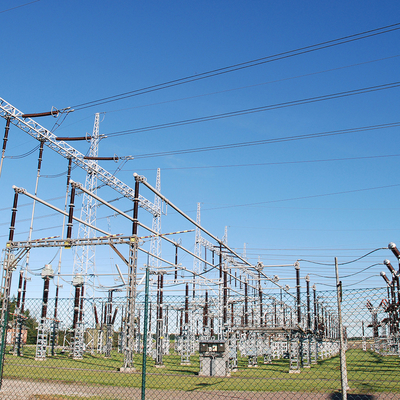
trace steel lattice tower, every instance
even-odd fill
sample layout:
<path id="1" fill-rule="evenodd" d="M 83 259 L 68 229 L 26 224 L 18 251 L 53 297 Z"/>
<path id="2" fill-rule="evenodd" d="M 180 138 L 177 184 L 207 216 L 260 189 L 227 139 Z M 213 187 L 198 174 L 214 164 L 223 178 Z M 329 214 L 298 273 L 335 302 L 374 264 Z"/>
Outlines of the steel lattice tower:
<path id="1" fill-rule="evenodd" d="M 160 261 L 157 257 L 161 257 L 161 237 L 157 235 L 161 234 L 161 200 L 159 196 L 155 195 L 154 204 L 158 214 L 153 215 L 152 226 L 152 230 L 157 233 L 157 234 L 151 238 L 150 253 L 155 256 L 150 258 L 150 266 L 153 268 L 160 268 Z M 158 168 L 157 171 L 156 183 L 156 187 L 155 187 L 158 192 L 161 192 L 161 185 L 160 168 Z"/>
<path id="2" fill-rule="evenodd" d="M 200 272 L 201 266 L 201 262 L 199 258 L 201 258 L 201 233 L 200 229 L 196 226 L 195 233 L 195 244 L 194 253 L 198 258 L 195 257 L 193 263 L 193 270 L 195 274 L 199 274 L 201 271 Z M 197 203 L 197 207 L 196 222 L 199 226 L 201 224 L 201 220 L 200 203 Z"/>
<path id="3" fill-rule="evenodd" d="M 85 277 L 85 297 L 90 298 L 94 297 L 95 258 L 95 247 L 90 245 L 86 246 L 78 247 L 74 257 L 73 275 L 80 274 Z M 87 173 L 85 183 L 85 189 L 90 192 L 96 194 L 97 183 L 96 164 L 98 163 L 94 158 L 98 158 L 99 136 L 99 118 L 100 114 L 96 112 L 93 132 L 90 143 L 89 158 L 93 168 Z M 93 226 L 96 226 L 96 215 L 97 201 L 91 196 L 85 193 L 83 193 L 82 204 L 80 219 Z M 78 238 L 90 238 L 92 235 L 92 229 L 84 224 L 79 224 L 78 234 Z"/>

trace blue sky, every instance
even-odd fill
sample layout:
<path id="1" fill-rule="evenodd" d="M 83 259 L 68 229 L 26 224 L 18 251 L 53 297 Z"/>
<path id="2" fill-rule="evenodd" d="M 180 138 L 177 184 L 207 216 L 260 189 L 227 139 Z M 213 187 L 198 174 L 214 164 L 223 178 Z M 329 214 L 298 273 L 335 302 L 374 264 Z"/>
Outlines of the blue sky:
<path id="1" fill-rule="evenodd" d="M 76 105 L 193 75 L 398 23 L 399 3 L 395 1 L 278 2 L 262 1 L 181 1 L 167 2 L 37 1 L 31 2 L 3 0 L 0 10 L 2 32 L 1 97 L 25 113 L 75 107 L 55 133 L 60 136 L 81 136 L 92 131 L 95 112 L 101 112 L 100 133 L 109 136 L 100 143 L 100 156 L 135 156 L 118 173 L 118 178 L 133 187 L 133 171 L 145 176 L 155 186 L 156 169 L 161 167 L 162 193 L 195 220 L 197 203 L 201 202 L 203 226 L 220 238 L 228 225 L 228 244 L 242 254 L 245 242 L 248 260 L 255 263 L 260 259 L 265 265 L 292 264 L 299 259 L 332 264 L 335 256 L 343 264 L 398 239 L 398 220 L 400 185 L 397 175 L 400 153 L 396 143 L 400 127 L 369 130 L 317 138 L 158 157 L 139 157 L 144 154 L 289 137 L 399 122 L 399 88 L 394 88 L 210 121 L 123 135 L 113 133 L 167 123 L 271 105 L 398 82 L 400 62 L 399 30 L 185 84 L 92 107 L 81 109 Z M 5 245 L 7 239 L 14 184 L 34 193 L 37 159 L 36 153 L 21 159 L 6 158 L 1 178 L 0 235 Z M 65 177 L 49 178 L 66 170 L 66 161 L 46 148 L 38 196 L 64 207 Z M 60 220 L 43 208 L 37 207 L 34 238 L 60 234 Z M 323 266 L 301 261 L 301 275 L 309 275 L 321 290 L 332 288 L 334 281 L 320 276 L 334 276 L 333 266 Z M 23 155 L 38 143 L 16 127 L 11 127 L 6 157 Z M 379 273 L 385 266 L 378 265 L 342 281 L 348 288 L 384 286 Z M 341 266 L 341 275 L 353 274 L 387 258 L 397 265 L 389 250 L 381 250 L 357 262 Z M 100 208 L 98 225 L 115 233 L 129 233 L 130 228 Z M 20 207 L 16 235 L 18 240 L 26 240 L 31 206 Z M 171 211 L 161 220 L 164 232 L 191 228 Z M 97 260 L 99 274 L 114 270 L 115 256 L 103 249 Z M 31 268 L 38 269 L 55 257 L 55 250 L 47 250 L 31 256 Z M 283 278 L 294 278 L 294 268 L 275 267 L 267 271 Z M 48 117 L 37 121 L 50 130 L 56 120 Z M 173 249 L 164 244 L 163 257 L 173 261 Z M 98 194 L 109 200 L 119 196 L 103 188 Z M 84 174 L 76 168 L 71 178 L 84 183 Z M 109 161 L 101 165 L 112 173 L 119 165 Z M 86 154 L 88 143 L 73 143 L 82 152 Z M 192 235 L 182 239 L 193 250 L 194 239 Z M 66 275 L 72 268 L 66 254 L 64 271 Z M 141 210 L 142 219 L 151 226 L 151 218 Z M 128 202 L 119 201 L 120 209 L 130 209 Z M 142 194 L 152 200 L 154 195 L 143 190 Z M 192 260 L 183 258 L 181 262 L 192 266 Z M 29 204 L 28 199 L 20 199 L 21 204 Z"/>

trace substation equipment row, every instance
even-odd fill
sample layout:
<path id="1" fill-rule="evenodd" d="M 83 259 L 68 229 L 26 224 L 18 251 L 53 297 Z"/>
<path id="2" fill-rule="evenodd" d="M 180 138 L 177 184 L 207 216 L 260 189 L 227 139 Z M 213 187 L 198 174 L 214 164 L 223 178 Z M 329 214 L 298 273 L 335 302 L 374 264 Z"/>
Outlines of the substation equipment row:
<path id="1" fill-rule="evenodd" d="M 38 172 L 39 179 L 44 144 L 68 160 L 66 200 L 69 195 L 69 204 L 62 210 L 50 204 L 24 189 L 15 187 L 9 237 L 4 254 L 1 294 L 2 298 L 0 329 L 4 354 L 12 275 L 18 263 L 35 248 L 46 247 L 94 249 L 98 245 L 108 245 L 120 258 L 127 268 L 126 297 L 119 335 L 119 349 L 123 354 L 122 372 L 134 371 L 133 354 L 148 350 L 155 360 L 155 365 L 163 367 L 163 355 L 168 355 L 171 347 L 169 331 L 174 333 L 174 349 L 181 355 L 181 365 L 190 364 L 192 355 L 199 351 L 201 361 L 200 375 L 227 376 L 238 367 L 238 354 L 248 359 L 248 367 L 257 367 L 259 356 L 267 364 L 274 358 L 290 358 L 290 371 L 297 372 L 320 359 L 336 355 L 339 350 L 339 324 L 337 314 L 323 305 L 316 295 L 316 288 L 313 284 L 313 306 L 311 306 L 310 280 L 307 275 L 306 301 L 301 301 L 299 263 L 289 264 L 296 270 L 296 292 L 292 295 L 290 288 L 279 284 L 279 278 L 267 276 L 262 262 L 253 265 L 228 246 L 226 240 L 220 240 L 201 226 L 199 204 L 196 222 L 161 194 L 159 172 L 155 189 L 144 178 L 135 174 L 135 189 L 130 188 L 98 165 L 98 113 L 91 141 L 91 157 L 85 156 L 10 104 L 0 99 L 1 116 L 7 120 L 3 151 L 4 156 L 10 122 L 40 141 Z M 92 271 L 75 268 L 72 283 L 74 289 L 72 323 L 64 324 L 64 346 L 76 360 L 83 357 L 85 351 L 104 353 L 105 357 L 110 355 L 117 310 L 112 311 L 112 291 L 100 322 L 95 305 L 85 312 L 85 304 L 90 304 L 94 297 L 94 285 L 88 279 Z M 65 238 L 57 239 L 53 237 L 33 240 L 18 242 L 14 240 L 18 201 L 21 194 L 54 210 L 68 220 Z M 44 283 L 42 308 L 38 325 L 36 349 L 36 359 L 41 360 L 55 353 L 63 322 L 58 313 L 58 285 L 52 319 L 48 317 L 49 283 L 55 273 L 48 264 L 41 273 Z M 161 233 L 161 203 L 167 204 L 191 224 L 196 232 L 195 251 L 191 252 L 179 242 Z M 145 271 L 157 275 L 157 299 L 155 323 L 149 324 L 148 309 L 137 302 L 138 285 L 137 272 L 138 251 L 148 255 L 151 260 Z M 132 233 L 125 236 L 113 235 L 96 227 L 93 211 L 100 203 L 132 223 Z M 20 356 L 23 341 L 24 305 L 27 278 L 21 272 L 16 307 L 12 322 L 13 354 Z M 95 190 L 97 178 L 133 202 L 133 216 L 128 215 L 98 196 Z M 185 288 L 185 299 L 177 313 L 181 313 L 180 323 L 173 324 L 166 309 L 174 310 L 174 304 L 164 304 L 163 291 L 170 283 Z M 70 180 L 72 162 L 87 172 L 85 186 Z M 87 203 L 81 207 L 86 213 L 85 218 L 74 217 L 75 195 L 79 189 Z M 175 247 L 175 260 L 169 261 L 161 257 L 161 239 Z M 152 228 L 141 223 L 138 216 L 139 206 L 154 216 Z M 178 263 L 178 250 L 193 257 L 194 264 L 191 270 Z M 278 300 L 261 286 L 267 282 L 274 284 L 285 297 Z M 388 311 L 393 333 L 398 335 L 398 311 Z M 154 204 L 139 194 L 140 184 L 155 194 Z M 72 232 L 75 221 L 85 228 L 85 234 L 73 239 Z M 151 238 L 150 252 L 143 247 L 143 238 Z M 178 278 L 178 270 L 193 275 L 186 280 Z M 212 253 L 212 261 L 201 256 L 202 249 Z M 138 236 L 138 227 L 149 232 L 149 236 Z M 86 250 L 82 264 L 93 256 Z M 120 246 L 128 247 L 128 258 L 120 250 Z M 274 299 L 267 310 L 265 305 L 268 300 Z M 194 291 L 189 297 L 189 283 Z M 92 232 L 99 232 L 102 236 L 95 236 Z"/>

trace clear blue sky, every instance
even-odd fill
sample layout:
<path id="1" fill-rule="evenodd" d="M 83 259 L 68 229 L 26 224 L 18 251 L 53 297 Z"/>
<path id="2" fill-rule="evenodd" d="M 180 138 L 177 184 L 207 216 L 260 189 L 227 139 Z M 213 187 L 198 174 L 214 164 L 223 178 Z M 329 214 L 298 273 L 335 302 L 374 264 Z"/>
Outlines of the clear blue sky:
<path id="1" fill-rule="evenodd" d="M 155 186 L 156 169 L 161 167 L 162 191 L 169 199 L 195 219 L 197 202 L 202 204 L 201 224 L 220 238 L 228 225 L 228 244 L 241 253 L 246 242 L 248 260 L 267 264 L 293 264 L 298 258 L 332 264 L 336 255 L 343 264 L 392 241 L 400 243 L 398 214 L 400 189 L 398 174 L 400 155 L 398 144 L 399 127 L 369 130 L 331 136 L 193 153 L 141 158 L 144 154 L 288 137 L 399 122 L 399 87 L 210 121 L 117 136 L 112 133 L 179 121 L 328 95 L 400 81 L 400 29 L 390 32 L 158 91 L 82 109 L 76 105 L 122 93 L 398 23 L 399 1 L 216 1 L 119 1 L 27 1 L 3 0 L 0 7 L 0 18 L 2 29 L 1 97 L 27 114 L 71 106 L 76 109 L 54 133 L 60 136 L 80 136 L 92 131 L 95 112 L 102 112 L 100 133 L 110 136 L 100 142 L 100 155 L 134 156 L 116 176 L 133 187 L 133 171 L 145 176 Z M 7 239 L 14 184 L 34 193 L 37 158 L 36 152 L 22 159 L 6 159 L 1 179 L 0 236 L 4 245 Z M 66 161 L 46 148 L 38 195 L 60 207 L 64 205 L 65 177 L 53 178 L 45 177 L 65 171 Z M 34 238 L 60 234 L 60 220 L 43 208 L 37 207 Z M 378 264 L 362 273 L 342 279 L 347 287 L 384 286 L 379 272 L 386 268 Z M 301 261 L 301 275 L 309 275 L 320 289 L 330 289 L 334 281 L 317 276 L 334 276 L 333 266 L 322 266 Z M 6 156 L 18 156 L 34 148 L 38 142 L 12 126 Z M 341 275 L 349 275 L 389 258 L 397 268 L 397 262 L 388 250 L 381 250 L 357 262 L 341 266 Z M 19 210 L 16 239 L 26 241 L 31 207 L 25 206 Z M 162 222 L 164 232 L 190 228 L 169 210 Z M 129 233 L 129 227 L 112 218 L 102 218 L 97 225 L 116 233 Z M 115 256 L 107 250 L 97 260 L 99 273 L 114 270 Z M 38 269 L 55 257 L 55 250 L 47 251 L 31 257 L 31 269 Z M 293 268 L 270 268 L 268 274 L 294 278 Z M 37 121 L 51 130 L 55 120 L 48 116 Z M 98 194 L 109 200 L 119 196 L 102 188 Z M 173 261 L 173 250 L 165 245 L 162 256 Z M 76 168 L 73 173 L 73 180 L 84 182 L 84 174 Z M 112 172 L 119 166 L 112 162 L 100 164 Z M 84 153 L 89 149 L 87 143 L 72 144 Z M 195 238 L 193 234 L 185 241 L 192 250 Z M 151 226 L 151 219 L 141 210 L 142 219 Z M 118 207 L 129 210 L 129 203 L 120 201 Z M 192 259 L 181 259 L 191 269 Z M 143 190 L 143 195 L 153 200 L 153 195 Z M 65 273 L 73 267 L 66 262 Z M 108 213 L 99 208 L 99 217 Z M 21 198 L 21 204 L 29 203 L 27 199 Z"/>

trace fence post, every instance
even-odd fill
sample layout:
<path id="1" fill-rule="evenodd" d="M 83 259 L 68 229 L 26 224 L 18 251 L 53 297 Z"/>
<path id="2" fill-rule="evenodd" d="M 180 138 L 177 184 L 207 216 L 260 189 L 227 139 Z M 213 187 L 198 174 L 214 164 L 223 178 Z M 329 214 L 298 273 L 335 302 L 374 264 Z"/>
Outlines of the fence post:
<path id="1" fill-rule="evenodd" d="M 341 313 L 342 293 L 342 284 L 339 280 L 338 264 L 337 257 L 335 257 L 335 266 L 336 278 L 337 294 L 338 316 L 339 327 L 340 349 L 340 357 L 341 377 L 342 399 L 347 400 L 347 390 L 349 389 L 348 385 L 347 372 L 346 355 L 345 351 L 346 351 L 345 347 L 343 331 L 342 317 Z"/>
<path id="2" fill-rule="evenodd" d="M 8 314 L 9 312 L 9 304 L 7 304 L 7 307 L 6 312 L 4 318 L 4 323 L 2 327 L 1 343 L 0 352 L 0 389 L 1 389 L 3 381 L 3 371 L 5 358 L 5 354 L 7 335 Z"/>
<path id="3" fill-rule="evenodd" d="M 145 276 L 145 301 L 144 310 L 143 345 L 142 368 L 142 379 L 141 396 L 141 400 L 145 400 L 146 378 L 147 351 L 147 342 L 148 320 L 148 313 L 149 291 L 149 260 L 146 265 Z"/>

